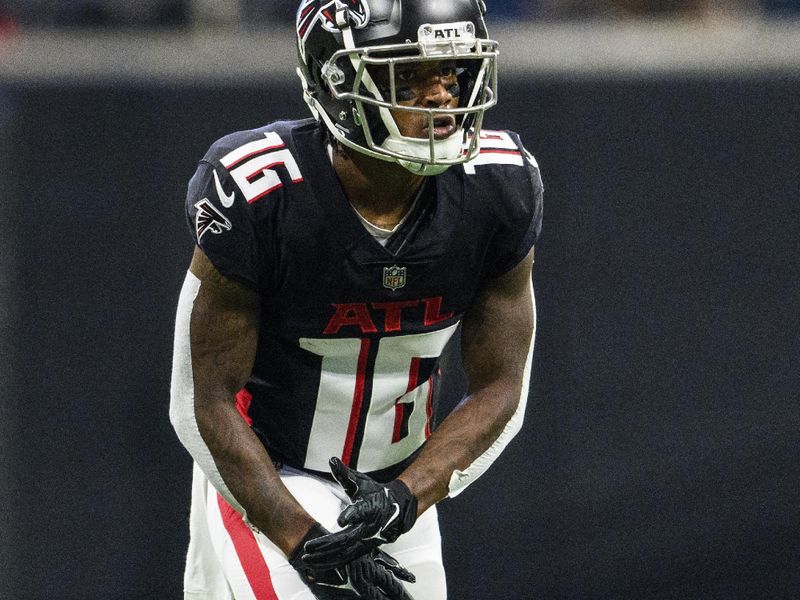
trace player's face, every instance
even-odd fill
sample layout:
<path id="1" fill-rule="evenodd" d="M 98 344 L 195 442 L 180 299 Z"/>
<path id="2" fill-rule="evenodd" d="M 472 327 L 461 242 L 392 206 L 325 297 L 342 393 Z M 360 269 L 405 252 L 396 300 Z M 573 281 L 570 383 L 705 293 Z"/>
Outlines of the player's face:
<path id="1" fill-rule="evenodd" d="M 401 63 L 395 66 L 396 97 L 399 105 L 412 107 L 446 109 L 458 107 L 460 91 L 456 71 L 456 61 L 428 61 L 413 63 Z M 394 110 L 392 114 L 402 136 L 416 138 L 429 138 L 429 117 L 424 113 L 401 111 Z M 456 130 L 456 119 L 454 115 L 441 114 L 434 118 L 434 139 L 441 140 L 450 137 Z M 388 69 L 381 69 L 373 75 L 381 89 L 388 89 L 389 85 Z"/>

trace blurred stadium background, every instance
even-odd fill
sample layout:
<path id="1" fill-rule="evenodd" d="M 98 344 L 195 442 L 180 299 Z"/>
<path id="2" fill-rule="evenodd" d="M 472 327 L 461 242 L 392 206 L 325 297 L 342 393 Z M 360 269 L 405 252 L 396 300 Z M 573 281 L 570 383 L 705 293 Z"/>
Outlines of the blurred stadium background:
<path id="1" fill-rule="evenodd" d="M 466 494 L 441 506 L 452 600 L 649 599 L 795 599 L 800 597 L 800 408 L 799 274 L 800 234 L 800 0 L 530 0 L 526 2 L 488 0 L 491 30 L 503 49 L 499 105 L 488 125 L 518 130 L 539 159 L 547 188 L 545 226 L 535 274 L 540 321 L 533 391 L 526 428 L 494 468 Z M 11 600 L 179 598 L 187 532 L 190 462 L 166 420 L 174 305 L 191 250 L 182 207 L 185 186 L 209 143 L 227 132 L 306 113 L 295 77 L 291 22 L 295 1 L 141 0 L 0 0 L 0 493 L 0 598 Z"/>

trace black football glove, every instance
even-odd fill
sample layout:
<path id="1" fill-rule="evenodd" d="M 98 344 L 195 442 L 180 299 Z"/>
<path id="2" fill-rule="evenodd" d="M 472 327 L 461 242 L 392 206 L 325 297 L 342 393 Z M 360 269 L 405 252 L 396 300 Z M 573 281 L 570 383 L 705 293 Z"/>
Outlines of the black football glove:
<path id="1" fill-rule="evenodd" d="M 305 546 L 312 540 L 328 534 L 327 530 L 317 523 L 310 530 L 289 558 L 289 562 L 298 572 L 301 578 L 318 600 L 414 600 L 405 589 L 401 581 L 415 583 L 415 576 L 405 569 L 391 556 L 380 550 L 374 550 L 368 555 L 362 556 L 341 567 L 332 569 L 319 569 L 307 564 L 304 560 Z"/>
<path id="2" fill-rule="evenodd" d="M 339 515 L 338 522 L 345 529 L 309 541 L 306 545 L 304 559 L 308 564 L 320 568 L 336 568 L 352 561 L 360 556 L 367 555 L 382 544 L 394 542 L 399 536 L 412 528 L 417 518 L 417 500 L 402 481 L 396 480 L 382 485 L 368 476 L 349 468 L 336 457 L 330 460 L 331 473 L 353 502 Z"/>

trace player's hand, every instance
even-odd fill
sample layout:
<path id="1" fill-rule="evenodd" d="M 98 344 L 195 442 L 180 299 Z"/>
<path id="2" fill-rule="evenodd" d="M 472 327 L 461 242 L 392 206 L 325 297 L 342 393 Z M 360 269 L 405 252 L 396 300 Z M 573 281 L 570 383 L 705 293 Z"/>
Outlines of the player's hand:
<path id="1" fill-rule="evenodd" d="M 386 484 L 380 484 L 369 477 L 344 465 L 340 459 L 334 457 L 330 460 L 331 472 L 353 502 L 338 518 L 338 523 L 345 529 L 312 540 L 306 543 L 304 561 L 319 568 L 336 568 L 367 554 L 382 544 L 392 542 L 413 527 L 417 514 L 417 500 L 402 481 L 395 480 Z"/>
<path id="2" fill-rule="evenodd" d="M 402 581 L 415 583 L 414 575 L 401 566 L 394 558 L 380 550 L 373 550 L 370 554 L 360 557 L 341 567 L 330 569 L 320 569 L 306 563 L 304 547 L 311 541 L 329 533 L 321 525 L 315 524 L 289 559 L 290 564 L 297 570 L 301 578 L 318 600 L 414 600 L 404 587 Z"/>

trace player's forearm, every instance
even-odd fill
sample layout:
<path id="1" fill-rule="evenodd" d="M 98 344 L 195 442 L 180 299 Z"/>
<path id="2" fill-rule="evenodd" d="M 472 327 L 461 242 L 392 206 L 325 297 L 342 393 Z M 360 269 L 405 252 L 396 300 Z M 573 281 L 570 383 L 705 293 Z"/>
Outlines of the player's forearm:
<path id="1" fill-rule="evenodd" d="M 454 472 L 465 470 L 497 440 L 514 413 L 519 402 L 518 385 L 498 383 L 467 396 L 457 409 L 446 418 L 426 443 L 418 457 L 403 473 L 400 478 L 418 499 L 418 515 L 448 496 L 450 479 Z"/>
<path id="2" fill-rule="evenodd" d="M 210 451 L 219 472 L 229 490 L 246 512 L 249 521 L 269 538 L 288 555 L 307 532 L 314 522 L 284 486 L 264 446 L 236 410 L 233 404 L 217 402 L 210 404 L 198 402 L 201 407 L 195 410 L 199 430 Z"/>
<path id="3" fill-rule="evenodd" d="M 196 249 L 180 296 L 176 322 L 170 416 L 181 440 L 214 486 L 236 509 L 244 512 L 248 520 L 288 554 L 305 534 L 313 521 L 301 508 L 282 483 L 264 447 L 236 409 L 234 397 L 248 379 L 255 357 L 260 320 L 260 298 L 256 292 L 237 282 L 223 277 L 200 250 Z"/>
<path id="4" fill-rule="evenodd" d="M 442 424 L 426 443 L 416 461 L 400 477 L 418 499 L 418 509 L 420 513 L 443 498 L 457 494 L 478 477 L 488 468 L 519 430 L 527 399 L 536 322 L 534 297 L 530 278 L 533 256 L 532 252 L 510 272 L 489 286 L 478 297 L 463 323 L 462 340 L 462 357 L 469 384 L 468 395 L 461 404 Z"/>

